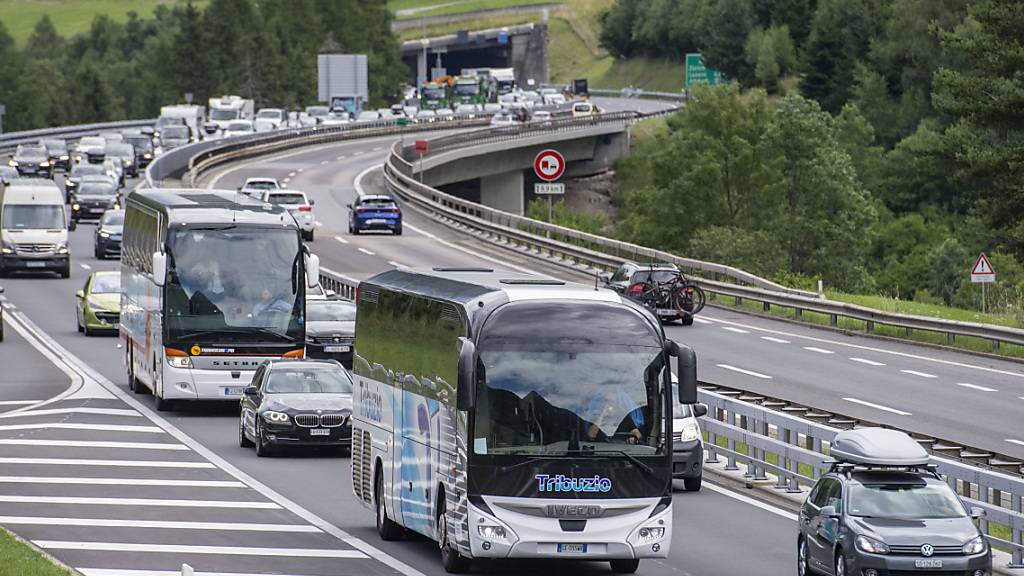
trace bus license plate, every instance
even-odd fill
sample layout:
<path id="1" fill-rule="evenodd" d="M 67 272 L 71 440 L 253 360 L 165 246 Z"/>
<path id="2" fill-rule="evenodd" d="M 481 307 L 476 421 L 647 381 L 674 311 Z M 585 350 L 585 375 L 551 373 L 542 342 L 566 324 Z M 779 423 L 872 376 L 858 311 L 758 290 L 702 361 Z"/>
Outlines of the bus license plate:
<path id="1" fill-rule="evenodd" d="M 242 387 L 224 387 L 223 392 L 225 396 L 238 396 L 242 394 Z"/>
<path id="2" fill-rule="evenodd" d="M 916 559 L 915 562 L 915 568 L 942 568 L 943 560 L 935 559 Z"/>
<path id="3" fill-rule="evenodd" d="M 351 351 L 349 346 L 325 346 L 324 351 L 328 353 L 342 353 Z"/>
<path id="4" fill-rule="evenodd" d="M 583 554 L 587 553 L 587 544 L 571 543 L 567 544 L 557 544 L 557 552 L 560 553 Z"/>
<path id="5" fill-rule="evenodd" d="M 330 430 L 326 428 L 314 428 L 310 430 L 310 436 L 329 436 Z"/>

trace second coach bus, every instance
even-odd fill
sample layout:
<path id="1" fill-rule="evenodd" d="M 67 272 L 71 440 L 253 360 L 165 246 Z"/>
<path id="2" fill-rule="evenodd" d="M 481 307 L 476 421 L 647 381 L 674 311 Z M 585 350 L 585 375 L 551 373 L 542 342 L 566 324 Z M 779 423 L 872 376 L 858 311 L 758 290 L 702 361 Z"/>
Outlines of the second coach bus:
<path id="1" fill-rule="evenodd" d="M 285 209 L 223 191 L 158 189 L 133 192 L 127 200 L 122 249 L 122 282 L 121 335 L 130 388 L 139 393 L 152 391 L 158 411 L 172 409 L 176 400 L 239 399 L 261 361 L 269 357 L 301 357 L 304 353 L 305 327 L 305 290 L 318 281 L 319 259 L 304 248 L 296 222 Z"/>
<path id="2" fill-rule="evenodd" d="M 696 403 L 696 359 L 692 350 L 667 340 L 656 317 L 612 291 L 535 276 L 478 269 L 388 270 L 360 284 L 357 299 L 353 405 L 352 481 L 355 498 L 375 511 L 378 531 L 384 540 L 396 539 L 407 529 L 438 541 L 446 571 L 462 572 L 471 558 L 540 558 L 609 561 L 614 572 L 633 573 L 642 558 L 667 558 L 672 537 L 672 403 L 670 359 L 676 357 L 681 403 Z"/>

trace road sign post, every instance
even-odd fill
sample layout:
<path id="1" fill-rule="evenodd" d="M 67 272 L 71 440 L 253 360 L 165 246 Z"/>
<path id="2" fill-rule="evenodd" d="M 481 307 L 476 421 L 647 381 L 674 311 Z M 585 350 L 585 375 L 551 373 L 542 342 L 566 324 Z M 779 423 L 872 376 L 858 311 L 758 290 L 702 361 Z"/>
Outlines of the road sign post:
<path id="1" fill-rule="evenodd" d="M 982 314 L 986 312 L 987 284 L 995 281 L 995 274 L 994 270 L 985 254 L 981 253 L 972 269 L 970 274 L 972 283 L 982 283 L 982 303 L 981 301 Z"/>
<path id="2" fill-rule="evenodd" d="M 553 195 L 564 195 L 564 184 L 552 184 L 564 174 L 565 168 L 565 160 L 561 153 L 552 149 L 545 149 L 538 153 L 534 161 L 534 168 L 536 176 L 546 183 L 535 184 L 535 195 L 548 195 L 548 222 L 551 223 L 553 219 Z"/>
<path id="3" fill-rule="evenodd" d="M 415 140 L 415 150 L 419 157 L 419 180 L 422 185 L 423 182 L 423 156 L 428 152 L 429 146 L 429 140 Z"/>

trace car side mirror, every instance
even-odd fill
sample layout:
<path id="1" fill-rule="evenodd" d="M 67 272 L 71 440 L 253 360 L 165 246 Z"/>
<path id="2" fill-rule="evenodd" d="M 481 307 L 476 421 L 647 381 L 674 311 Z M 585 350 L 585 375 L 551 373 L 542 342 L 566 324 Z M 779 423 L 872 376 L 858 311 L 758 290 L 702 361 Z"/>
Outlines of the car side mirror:
<path id="1" fill-rule="evenodd" d="M 840 517 L 836 510 L 834 506 L 829 505 L 821 508 L 819 512 L 819 515 L 824 518 L 834 519 Z"/>
<path id="2" fill-rule="evenodd" d="M 692 410 L 694 417 L 702 417 L 707 415 L 708 411 L 708 405 L 701 403 L 697 403 L 692 406 Z"/>
<path id="3" fill-rule="evenodd" d="M 4 287 L 0 286 L 0 294 L 3 294 L 4 292 Z"/>
<path id="4" fill-rule="evenodd" d="M 256 386 L 251 385 L 244 388 L 243 392 L 245 396 L 254 396 L 258 394 L 258 390 Z"/>
<path id="5" fill-rule="evenodd" d="M 970 515 L 972 519 L 981 519 L 987 515 L 986 511 L 982 508 L 975 506 L 970 508 Z"/>
<path id="6" fill-rule="evenodd" d="M 676 358 L 676 371 L 679 383 L 679 403 L 684 404 L 697 404 L 697 360 L 695 352 L 687 346 L 679 344 L 671 340 L 667 340 L 665 344 L 665 350 L 669 356 Z"/>
<path id="7" fill-rule="evenodd" d="M 73 219 L 69 219 L 68 230 L 71 231 L 75 231 L 77 228 L 77 221 Z"/>
<path id="8" fill-rule="evenodd" d="M 79 290 L 75 292 L 75 297 L 80 300 L 84 298 L 84 292 L 83 290 Z"/>
<path id="9" fill-rule="evenodd" d="M 156 285 L 161 287 L 165 285 L 168 270 L 167 269 L 167 265 L 166 254 L 159 252 L 154 252 L 152 259 L 153 280 Z"/>
<path id="10" fill-rule="evenodd" d="M 477 358 L 475 344 L 467 338 L 460 337 L 459 341 L 461 345 L 459 356 L 457 376 L 456 403 L 457 410 L 464 411 L 472 410 L 475 406 L 476 387 L 476 368 Z"/>
<path id="11" fill-rule="evenodd" d="M 318 256 L 314 254 L 309 254 L 307 257 L 306 268 L 307 286 L 311 288 L 316 286 L 319 282 L 320 270 L 320 261 Z"/>
<path id="12" fill-rule="evenodd" d="M 315 200 L 309 200 L 309 202 L 310 206 L 316 205 L 315 204 Z"/>
<path id="13" fill-rule="evenodd" d="M 354 209 L 353 208 L 352 204 L 346 204 L 346 207 L 350 210 Z"/>

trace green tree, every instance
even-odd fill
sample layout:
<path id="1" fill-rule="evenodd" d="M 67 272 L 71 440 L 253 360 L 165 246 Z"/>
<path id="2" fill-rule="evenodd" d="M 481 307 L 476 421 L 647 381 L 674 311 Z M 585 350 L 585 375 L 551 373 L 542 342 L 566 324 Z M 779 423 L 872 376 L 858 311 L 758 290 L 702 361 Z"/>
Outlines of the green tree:
<path id="1" fill-rule="evenodd" d="M 969 257 L 966 251 L 955 238 L 948 238 L 930 252 L 929 257 L 929 265 L 931 269 L 930 282 L 930 288 L 933 294 L 941 297 L 946 305 L 951 305 L 956 294 L 962 283 L 965 272 L 970 265 Z"/>
<path id="2" fill-rule="evenodd" d="M 784 249 L 771 234 L 763 230 L 754 230 L 733 226 L 710 226 L 699 229 L 690 241 L 689 248 L 685 253 L 687 257 L 730 265 L 763 277 L 771 278 L 780 272 L 785 271 L 787 263 Z"/>
<path id="3" fill-rule="evenodd" d="M 849 99 L 854 81 L 854 66 L 856 61 L 866 56 L 877 21 L 868 0 L 821 0 L 818 4 L 806 48 L 805 79 L 801 83 L 801 92 L 804 96 L 818 101 L 823 109 L 835 115 Z"/>
<path id="4" fill-rule="evenodd" d="M 71 93 L 72 110 L 74 123 L 90 123 L 117 120 L 121 118 L 111 87 L 97 65 L 89 62 L 85 62 L 80 65 L 78 70 L 72 79 L 75 89 Z"/>
<path id="5" fill-rule="evenodd" d="M 774 93 L 778 91 L 778 78 L 781 71 L 773 43 L 770 36 L 765 35 L 760 44 L 757 55 L 754 74 L 759 84 L 764 87 L 770 93 Z"/>
<path id="6" fill-rule="evenodd" d="M 700 26 L 702 31 L 700 42 L 703 55 L 708 66 L 717 69 L 729 77 L 747 81 L 752 78 L 753 67 L 748 65 L 744 57 L 744 46 L 751 31 L 754 27 L 754 15 L 752 6 L 749 0 L 716 0 L 703 13 Z"/>
<path id="7" fill-rule="evenodd" d="M 599 36 L 599 45 L 614 56 L 625 58 L 634 55 L 636 47 L 633 36 L 633 31 L 637 16 L 638 0 L 616 0 L 610 9 L 601 15 L 601 30 Z"/>
<path id="8" fill-rule="evenodd" d="M 63 37 L 58 34 L 49 15 L 44 15 L 37 23 L 32 33 L 26 42 L 25 49 L 26 54 L 33 59 L 55 59 L 60 55 L 65 42 Z"/>

